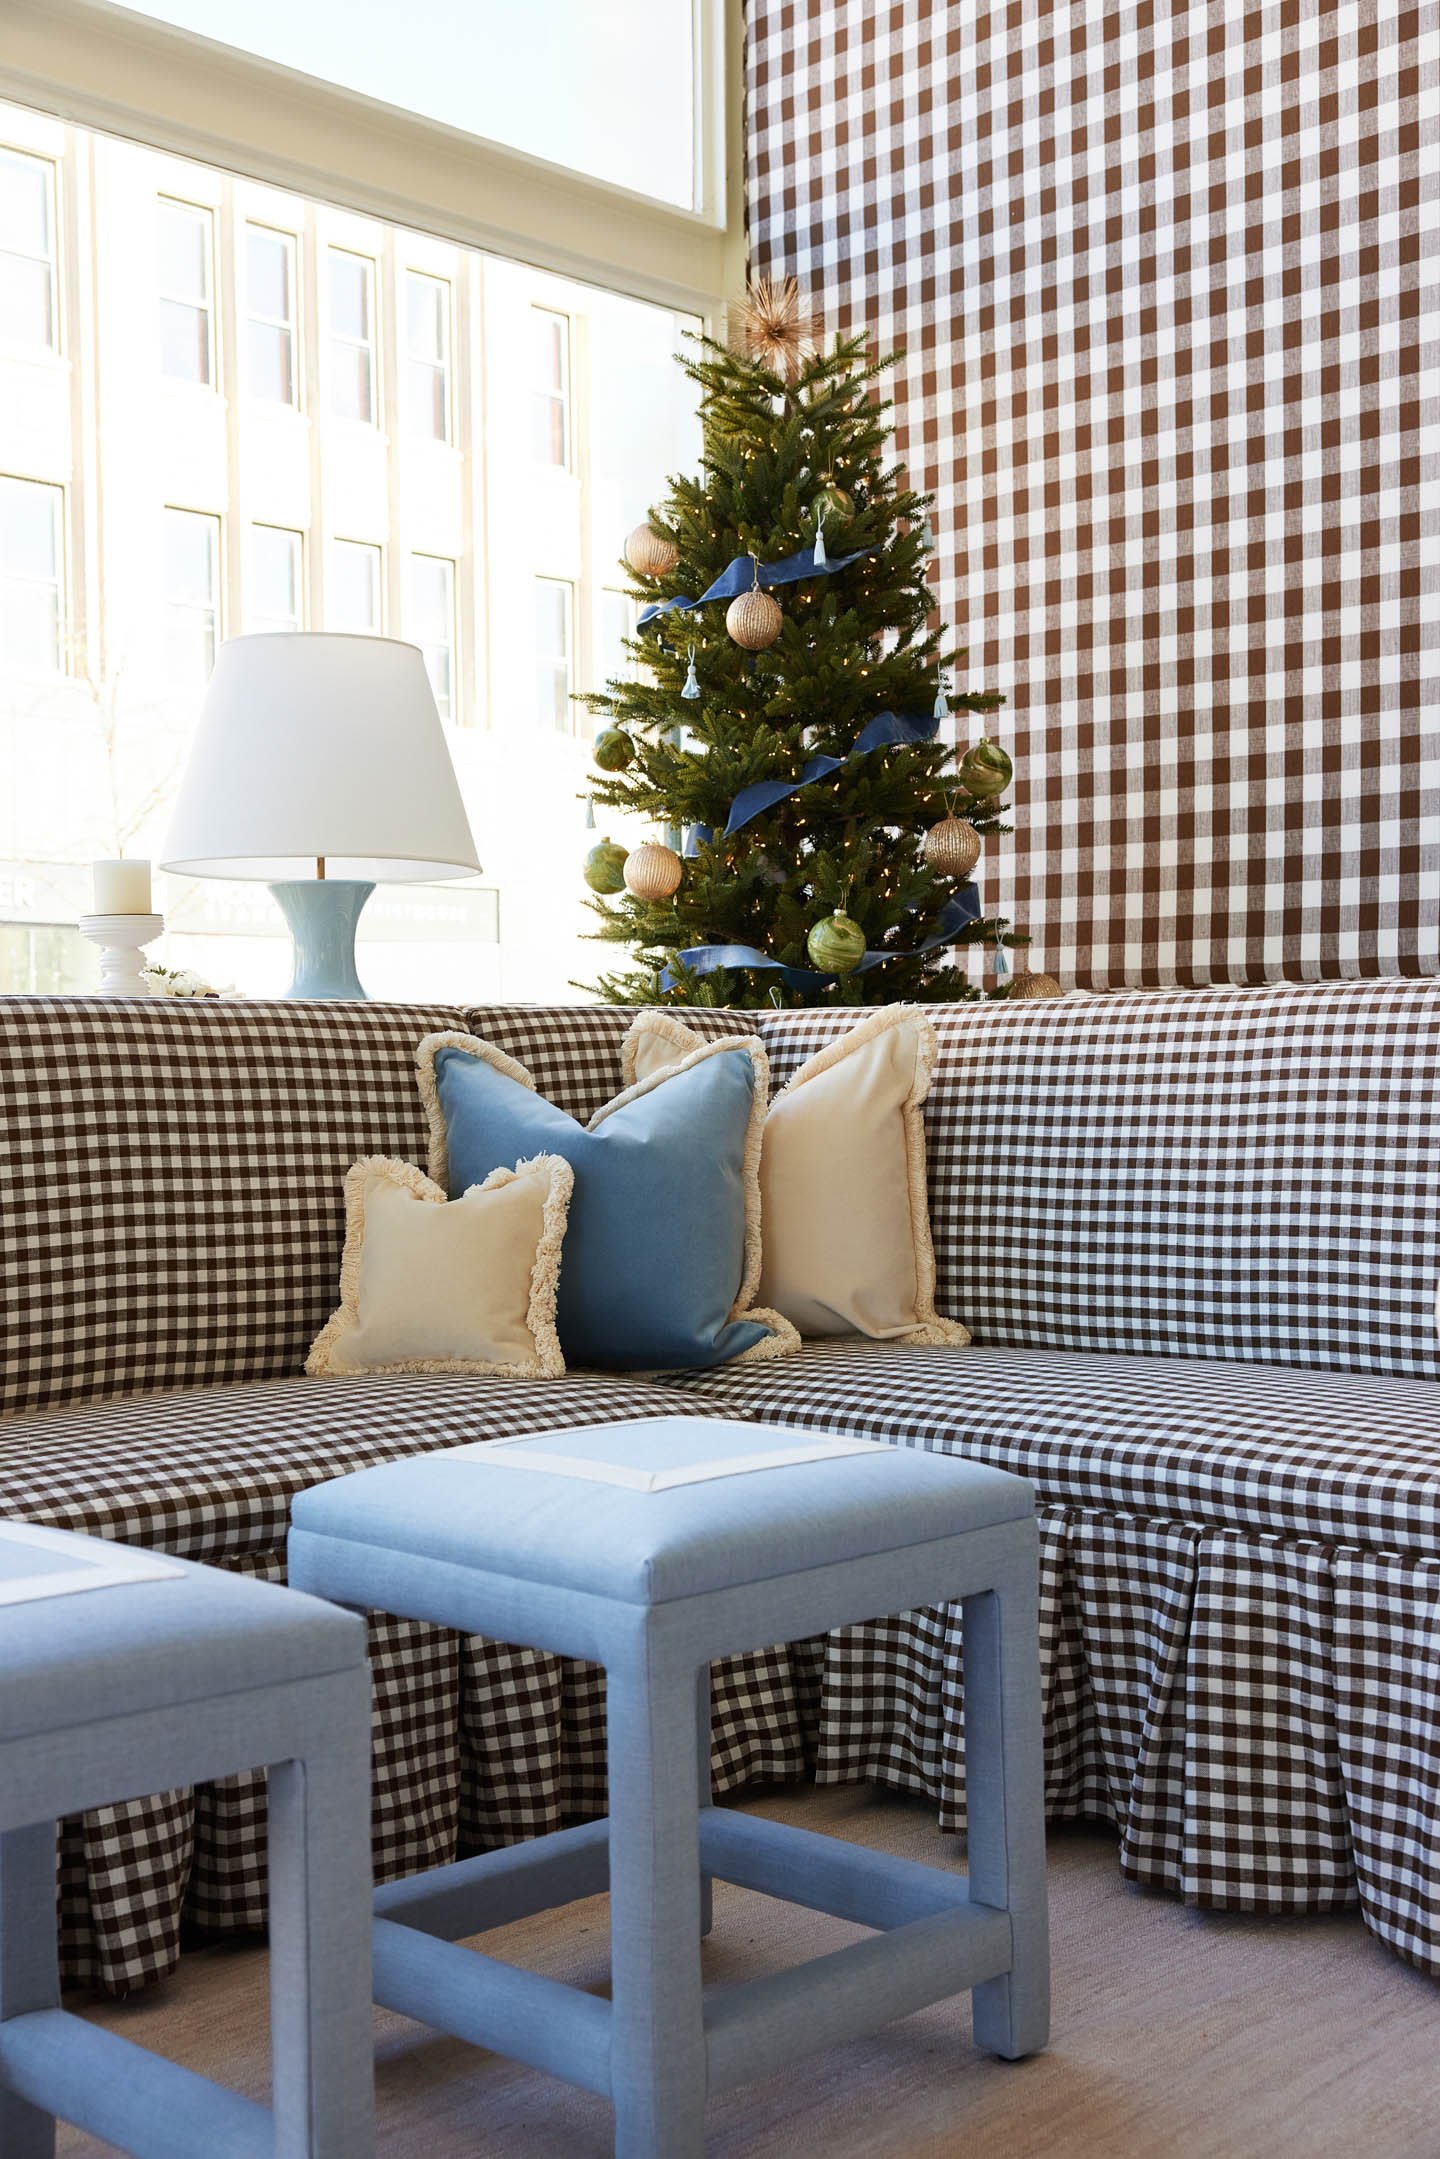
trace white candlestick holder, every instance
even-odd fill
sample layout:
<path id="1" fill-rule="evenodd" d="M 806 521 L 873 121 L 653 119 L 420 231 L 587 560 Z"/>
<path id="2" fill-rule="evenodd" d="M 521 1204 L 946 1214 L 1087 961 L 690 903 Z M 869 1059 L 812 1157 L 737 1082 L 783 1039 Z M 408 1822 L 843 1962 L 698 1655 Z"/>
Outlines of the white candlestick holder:
<path id="1" fill-rule="evenodd" d="M 150 996 L 155 993 L 142 977 L 142 950 L 160 935 L 164 926 L 163 917 L 154 913 L 135 915 L 109 914 L 86 914 L 79 917 L 79 932 L 100 948 L 101 964 L 100 996 Z"/>

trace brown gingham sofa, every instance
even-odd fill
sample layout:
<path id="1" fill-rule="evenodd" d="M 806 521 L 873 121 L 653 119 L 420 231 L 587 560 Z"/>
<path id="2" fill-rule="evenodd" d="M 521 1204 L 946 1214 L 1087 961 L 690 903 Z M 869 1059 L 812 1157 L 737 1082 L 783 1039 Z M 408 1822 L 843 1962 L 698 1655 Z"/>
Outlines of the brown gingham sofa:
<path id="1" fill-rule="evenodd" d="M 1391 980 L 934 1009 L 943 1051 L 927 1116 L 941 1306 L 974 1330 L 968 1351 L 824 1343 L 789 1359 L 657 1382 L 581 1372 L 539 1383 L 431 1378 L 306 1380 L 301 1360 L 335 1298 L 343 1170 L 361 1153 L 425 1159 L 412 1051 L 425 1031 L 459 1026 L 494 1038 L 580 1118 L 618 1089 L 624 1011 L 0 998 L 4 1332 L 0 1513 L 117 1537 L 278 1579 L 290 1498 L 310 1482 L 404 1452 L 676 1405 L 970 1453 L 1032 1477 L 1042 1510 L 1050 1811 L 1114 1822 L 1125 1874 L 1199 1904 L 1283 1912 L 1359 1906 L 1374 1933 L 1425 1970 L 1440 1969 L 1440 1361 L 1434 1310 L 1440 1251 L 1440 988 Z M 603 1687 L 593 1669 L 409 1623 L 376 1624 L 376 1858 L 387 1877 L 603 1809 Z M 927 1795 L 948 1827 L 964 1823 L 959 1616 L 913 1613 L 728 1663 L 718 1674 L 715 1771 L 721 1790 L 815 1770 L 824 1781 L 867 1778 Z M 61 1832 L 62 1925 L 69 1976 L 120 1991 L 172 1969 L 185 1923 L 214 1930 L 263 1921 L 263 1789 L 241 1779 L 84 1816 Z M 777 1085 L 854 1016 L 830 1011 L 743 1016 L 763 1036 Z M 699 1013 L 694 1024 L 729 1033 L 737 1017 Z"/>

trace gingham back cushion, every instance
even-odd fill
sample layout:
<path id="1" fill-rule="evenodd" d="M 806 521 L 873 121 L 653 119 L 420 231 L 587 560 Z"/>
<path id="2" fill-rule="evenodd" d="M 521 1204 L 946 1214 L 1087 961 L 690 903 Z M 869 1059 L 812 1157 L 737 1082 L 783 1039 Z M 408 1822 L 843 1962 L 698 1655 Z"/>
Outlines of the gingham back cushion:
<path id="1" fill-rule="evenodd" d="M 1239 1359 L 1419 1377 L 1440 1378 L 1434 1307 L 1440 1267 L 1440 984 L 1389 979 L 1236 989 L 1111 993 L 1100 997 L 930 1008 L 942 1049 L 927 1113 L 931 1210 L 943 1312 L 963 1318 L 983 1344 Z M 811 1053 L 854 1022 L 852 1012 L 770 1015 L 760 1025 L 777 1087 Z"/>
<path id="2" fill-rule="evenodd" d="M 433 1005 L 0 997 L 0 1414 L 140 1391 L 298 1375 L 306 1349 L 335 1303 L 343 1224 L 342 1175 L 357 1156 L 380 1152 L 424 1165 L 428 1141 L 412 1067 L 416 1042 L 429 1030 L 462 1028 L 488 1036 L 532 1068 L 542 1091 L 582 1120 L 621 1087 L 620 1046 L 633 1014 L 607 1007 L 481 1009 Z"/>

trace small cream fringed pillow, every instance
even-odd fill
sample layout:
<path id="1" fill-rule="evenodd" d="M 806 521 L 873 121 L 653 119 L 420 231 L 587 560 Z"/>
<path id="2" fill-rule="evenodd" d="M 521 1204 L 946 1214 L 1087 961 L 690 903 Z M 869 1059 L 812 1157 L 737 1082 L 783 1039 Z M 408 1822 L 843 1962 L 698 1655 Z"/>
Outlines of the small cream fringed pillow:
<path id="1" fill-rule="evenodd" d="M 539 1156 L 511 1170 L 500 1169 L 453 1201 L 419 1169 L 398 1160 L 375 1156 L 355 1162 L 345 1177 L 347 1229 L 340 1276 L 341 1304 L 312 1345 L 304 1370 L 311 1376 L 393 1373 L 456 1373 L 510 1377 L 559 1377 L 566 1370 L 554 1321 L 560 1258 L 573 1182 L 571 1165 L 556 1156 Z"/>
<path id="2" fill-rule="evenodd" d="M 937 1051 L 934 1029 L 924 1013 L 909 1005 L 876 1009 L 803 1065 L 771 1104 L 764 1130 L 760 1174 L 763 1263 L 758 1296 L 808 1337 L 857 1335 L 920 1345 L 964 1345 L 971 1339 L 963 1324 L 940 1317 L 935 1308 L 935 1262 L 929 1222 L 922 1113 Z M 702 1039 L 666 1009 L 640 1013 L 625 1040 L 622 1069 L 629 1086 L 685 1056 Z"/>

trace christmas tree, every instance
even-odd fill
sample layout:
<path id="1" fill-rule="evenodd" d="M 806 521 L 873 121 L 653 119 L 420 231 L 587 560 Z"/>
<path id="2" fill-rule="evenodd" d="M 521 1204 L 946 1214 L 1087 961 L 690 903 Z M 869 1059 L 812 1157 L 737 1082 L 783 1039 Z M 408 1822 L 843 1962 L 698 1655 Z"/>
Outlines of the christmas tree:
<path id="1" fill-rule="evenodd" d="M 600 837 L 584 863 L 603 940 L 628 947 L 633 964 L 596 985 L 609 1002 L 731 1006 L 883 1003 L 979 996 L 949 955 L 959 946 L 1008 942 L 1002 922 L 984 918 L 969 876 L 987 834 L 999 832 L 1010 759 L 983 735 L 967 745 L 941 739 L 947 714 L 988 715 L 1003 699 L 950 686 L 964 653 L 944 650 L 925 573 L 928 499 L 911 492 L 889 458 L 890 432 L 878 383 L 890 362 L 870 357 L 863 335 L 812 351 L 794 292 L 759 289 L 747 301 L 743 353 L 701 337 L 681 363 L 700 390 L 704 472 L 670 481 L 669 497 L 627 541 L 626 558 L 640 603 L 635 676 L 585 700 L 598 713 L 592 802 L 649 820 L 658 836 L 630 852 Z"/>

